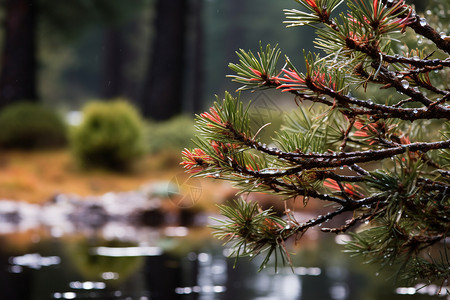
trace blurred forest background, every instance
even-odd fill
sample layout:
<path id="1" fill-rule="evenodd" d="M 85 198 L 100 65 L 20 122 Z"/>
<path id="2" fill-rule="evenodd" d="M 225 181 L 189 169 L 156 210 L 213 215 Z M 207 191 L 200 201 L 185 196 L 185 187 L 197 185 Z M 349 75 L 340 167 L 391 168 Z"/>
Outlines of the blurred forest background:
<path id="1" fill-rule="evenodd" d="M 77 182 L 88 173 L 76 173 L 71 161 L 74 156 L 85 166 L 101 160 L 106 168 L 128 165 L 140 157 L 153 156 L 152 165 L 157 169 L 172 169 L 171 173 L 181 171 L 173 168 L 179 164 L 181 150 L 192 145 L 190 140 L 194 135 L 193 115 L 207 109 L 215 100 L 215 94 L 222 98 L 225 90 L 234 91 L 238 86 L 225 76 L 231 73 L 227 63 L 237 61 L 236 51 L 240 49 L 258 51 L 260 44 L 278 44 L 284 53 L 302 70 L 303 66 L 303 50 L 314 51 L 314 28 L 285 28 L 283 8 L 299 8 L 294 0 L 169 0 L 67 0 L 1 0 L 0 5 L 0 136 L 0 197 L 30 200 L 37 198 L 43 200 L 57 188 L 62 188 L 62 182 L 73 184 L 66 188 L 79 193 Z M 258 128 L 268 122 L 280 125 L 283 107 L 278 97 L 263 93 L 264 108 L 278 113 L 266 114 L 256 107 L 254 114 Z M 29 153 L 15 153 L 14 150 L 49 148 L 62 145 L 62 152 L 34 156 Z M 108 178 L 109 183 L 104 189 L 98 189 L 98 184 L 89 183 L 90 191 L 105 192 L 111 188 L 122 188 Z M 47 176 L 55 185 L 46 194 L 39 193 Z M 120 105 L 98 105 L 115 99 L 121 99 L 131 106 L 131 110 Z M 417 10 L 423 12 L 428 2 L 440 4 L 437 0 L 421 1 L 415 0 Z M 432 10 L 426 12 L 430 18 L 443 9 L 434 4 Z M 242 93 L 243 98 L 257 100 L 262 94 Z M 90 116 L 80 130 L 76 129 L 82 120 L 80 112 Z M 23 101 L 31 102 L 34 106 L 20 105 Z M 124 111 L 125 116 L 116 117 L 117 111 Z M 153 169 L 147 164 L 141 164 L 141 168 Z M 48 162 L 52 158 L 53 176 Z M 61 122 L 57 120 L 50 113 L 59 115 Z M 142 116 L 143 128 L 137 123 Z M 98 103 L 87 108 L 92 101 Z M 271 131 L 277 130 L 272 124 Z M 289 99 L 290 106 L 295 103 Z"/>
<path id="2" fill-rule="evenodd" d="M 282 8 L 295 6 L 295 1 L 235 0 L 114 0 L 73 0 L 67 1 L 45 0 L 2 0 L 0 4 L 0 125 L 0 197 L 42 202 L 55 192 L 68 192 L 86 194 L 133 188 L 133 184 L 123 185 L 124 181 L 144 174 L 144 178 L 136 178 L 141 183 L 151 177 L 163 178 L 155 170 L 171 170 L 168 178 L 181 171 L 177 166 L 181 159 L 180 150 L 191 145 L 191 139 L 194 135 L 194 115 L 212 105 L 216 94 L 222 97 L 225 90 L 234 90 L 238 87 L 225 77 L 229 72 L 227 63 L 238 60 L 235 52 L 240 48 L 258 51 L 260 43 L 280 44 L 288 55 L 301 62 L 303 47 L 312 48 L 312 31 L 284 30 Z M 136 162 L 145 171 L 128 173 L 117 182 L 103 173 L 95 178 L 85 170 L 94 162 L 107 169 L 123 169 Z M 137 113 L 111 102 L 120 99 L 130 105 Z M 89 119 L 80 125 L 83 115 Z M 151 156 L 151 162 L 139 160 Z M 103 106 L 98 103 L 112 103 Z"/>
<path id="3" fill-rule="evenodd" d="M 1 107 L 19 100 L 35 100 L 63 110 L 77 110 L 87 101 L 94 99 L 109 99 L 119 97 L 127 98 L 148 118 L 163 120 L 177 114 L 198 112 L 213 101 L 215 94 L 221 95 L 225 89 L 235 89 L 224 76 L 229 73 L 227 63 L 236 60 L 235 51 L 241 48 L 257 51 L 259 43 L 280 44 L 285 53 L 297 61 L 301 61 L 303 48 L 312 49 L 312 33 L 295 29 L 284 30 L 282 8 L 295 6 L 294 1 L 234 0 L 136 0 L 132 1 L 84 0 L 59 1 L 49 0 L 8 0 L 3 2 L 1 13 L 3 27 L 1 39 L 3 48 L 0 85 Z"/>
<path id="4" fill-rule="evenodd" d="M 236 61 L 235 51 L 240 48 L 257 51 L 260 42 L 280 45 L 284 53 L 301 66 L 303 58 L 302 49 L 313 50 L 313 31 L 295 28 L 286 30 L 282 22 L 284 18 L 282 9 L 296 7 L 296 3 L 291 0 L 268 1 L 264 0 L 170 0 L 135 0 L 131 1 L 84 0 L 56 1 L 52 0 L 3 0 L 1 7 L 2 37 L 2 53 L 0 85 L 0 107 L 19 100 L 36 100 L 56 108 L 68 110 L 78 109 L 87 101 L 94 99 L 109 99 L 121 96 L 129 100 L 148 118 L 163 120 L 177 114 L 198 112 L 213 101 L 215 94 L 221 95 L 225 89 L 234 90 L 236 86 L 224 77 L 229 73 L 227 63 Z M 428 1 L 415 1 L 420 11 Z"/>

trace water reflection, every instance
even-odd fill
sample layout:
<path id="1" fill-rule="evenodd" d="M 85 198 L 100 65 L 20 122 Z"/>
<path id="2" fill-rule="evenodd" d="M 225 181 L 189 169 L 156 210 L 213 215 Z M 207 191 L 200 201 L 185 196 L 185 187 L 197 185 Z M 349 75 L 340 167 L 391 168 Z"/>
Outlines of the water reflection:
<path id="1" fill-rule="evenodd" d="M 103 246 L 99 247 L 93 248 L 90 252 L 95 255 L 113 257 L 129 257 L 150 256 L 157 256 L 162 255 L 163 251 L 161 247 L 106 247 Z"/>
<path id="2" fill-rule="evenodd" d="M 103 282 L 96 282 L 88 281 L 82 282 L 78 281 L 74 281 L 69 283 L 70 288 L 75 289 L 82 289 L 86 290 L 99 289 L 104 289 L 106 288 L 106 284 Z"/>
<path id="3" fill-rule="evenodd" d="M 446 287 L 441 287 L 433 284 L 426 286 L 424 286 L 419 284 L 413 287 L 400 287 L 396 289 L 396 294 L 403 295 L 427 295 L 432 296 L 436 295 L 441 297 L 445 297 L 450 300 L 450 296 L 446 290 Z"/>
<path id="4" fill-rule="evenodd" d="M 99 228 L 55 236 L 51 227 L 37 228 L 33 230 L 0 235 L 0 268 L 0 299 L 14 300 L 81 299 L 173 300 L 307 300 L 311 299 L 362 300 L 384 299 L 389 300 L 448 299 L 446 295 L 435 295 L 440 287 L 432 286 L 420 289 L 420 286 L 395 288 L 391 281 L 373 276 L 374 270 L 352 259 L 340 252 L 339 240 L 329 239 L 316 244 L 308 244 L 296 250 L 298 254 L 292 256 L 294 267 L 278 268 L 276 273 L 273 265 L 258 273 L 259 262 L 257 258 L 253 260 L 241 259 L 234 269 L 234 258 L 227 258 L 228 250 L 210 238 L 211 233 L 208 229 L 177 226 L 159 227 L 134 227 L 111 223 Z"/>
<path id="5" fill-rule="evenodd" d="M 13 268 L 14 267 L 28 267 L 34 269 L 39 269 L 42 267 L 50 266 L 59 264 L 61 260 L 60 257 L 56 256 L 42 257 L 40 254 L 36 253 L 29 253 L 31 254 L 26 254 L 21 256 L 11 257 L 10 257 L 9 261 Z"/>
<path id="6" fill-rule="evenodd" d="M 195 264 L 197 268 L 196 285 L 192 286 L 178 287 L 174 290 L 179 295 L 198 294 L 199 299 L 214 299 L 213 294 L 223 293 L 226 291 L 227 273 L 227 265 L 225 260 L 219 256 L 214 256 L 210 253 L 201 252 L 197 255 L 191 252 L 187 259 Z"/>

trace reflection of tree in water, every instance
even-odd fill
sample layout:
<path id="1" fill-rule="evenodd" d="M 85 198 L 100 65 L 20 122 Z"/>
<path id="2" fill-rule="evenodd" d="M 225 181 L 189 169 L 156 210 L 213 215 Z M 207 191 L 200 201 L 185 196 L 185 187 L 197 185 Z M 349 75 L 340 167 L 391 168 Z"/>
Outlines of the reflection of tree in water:
<path id="1" fill-rule="evenodd" d="M 168 237 L 160 241 L 160 245 L 164 248 L 166 254 L 178 259 L 182 259 L 187 257 L 191 253 L 210 252 L 214 252 L 214 254 L 220 253 L 222 251 L 222 247 L 220 247 L 220 241 L 212 239 L 211 236 L 212 231 L 208 228 L 190 228 L 188 236 L 174 238 Z"/>
<path id="2" fill-rule="evenodd" d="M 16 274 L 7 271 L 10 267 L 9 259 L 10 259 L 11 252 L 4 248 L 5 243 L 3 237 L 0 241 L 0 245 L 3 247 L 0 250 L 0 270 L 2 270 L 0 273 L 0 299 L 30 299 L 31 295 L 31 289 L 23 288 L 31 285 L 32 279 L 32 275 L 29 269 L 21 273 L 21 276 L 15 276 Z M 24 252 L 20 252 L 21 255 Z"/>
<path id="3" fill-rule="evenodd" d="M 85 238 L 72 240 L 66 244 L 67 254 L 76 270 L 87 280 L 97 280 L 104 281 L 103 274 L 110 273 L 118 274 L 118 278 L 114 278 L 116 283 L 122 282 L 128 278 L 132 274 L 137 272 L 142 266 L 144 262 L 144 256 L 138 256 L 117 257 L 101 256 L 93 253 L 92 250 L 97 247 L 136 247 L 135 243 L 124 242 L 115 240 L 111 241 L 101 240 L 97 240 L 93 241 Z"/>
<path id="4" fill-rule="evenodd" d="M 316 243 L 306 243 L 305 239 L 296 247 L 290 250 L 294 272 L 287 266 L 280 268 L 276 275 L 273 264 L 269 264 L 267 269 L 257 272 L 261 257 L 257 257 L 252 261 L 248 257 L 239 260 L 238 267 L 234 268 L 234 258 L 225 258 L 227 253 L 217 240 L 211 240 L 211 231 L 204 228 L 190 229 L 188 236 L 162 238 L 157 244 L 165 251 L 158 255 L 122 257 L 101 256 L 92 254 L 98 247 L 119 248 L 136 247 L 136 243 L 112 241 L 82 237 L 68 237 L 60 240 L 42 239 L 39 244 L 22 251 L 11 253 L 6 249 L 0 247 L 0 267 L 5 270 L 10 266 L 9 257 L 31 253 L 40 253 L 41 257 L 60 256 L 62 264 L 37 270 L 24 267 L 20 274 L 0 272 L 0 299 L 10 299 L 27 300 L 33 295 L 34 299 L 47 299 L 50 293 L 69 291 L 77 293 L 77 300 L 91 291 L 69 289 L 74 282 L 93 281 L 101 281 L 106 283 L 105 290 L 92 291 L 102 295 L 98 299 L 107 299 L 117 291 L 121 293 L 121 299 L 128 297 L 135 299 L 145 295 L 151 295 L 152 299 L 162 300 L 169 299 L 219 299 L 248 300 L 256 298 L 294 300 L 300 299 L 391 300 L 404 300 L 406 295 L 395 295 L 394 279 L 383 277 L 384 271 L 377 277 L 373 275 L 380 267 L 376 265 L 366 265 L 342 252 L 343 247 L 336 244 L 333 239 L 326 239 Z M 106 280 L 105 274 L 118 274 L 118 280 Z M 415 295 L 410 299 L 438 299 L 422 295 Z M 185 293 L 190 288 L 191 294 Z M 0 238 L 0 245 L 4 240 Z"/>
<path id="5" fill-rule="evenodd" d="M 358 300 L 362 299 L 369 300 L 383 299 L 388 300 L 404 299 L 403 295 L 398 295 L 394 294 L 395 286 L 395 280 L 392 275 L 388 278 L 382 275 L 388 274 L 393 274 L 388 271 L 386 266 L 382 271 L 380 265 L 366 264 L 358 257 L 349 257 L 348 253 L 343 252 L 344 247 L 336 243 L 331 239 L 327 238 L 322 240 L 316 246 L 301 248 L 296 254 L 291 256 L 294 266 L 313 267 L 317 267 L 321 269 L 321 273 L 318 277 L 312 276 L 302 276 L 302 299 L 335 299 Z M 377 277 L 378 272 L 383 274 Z"/>

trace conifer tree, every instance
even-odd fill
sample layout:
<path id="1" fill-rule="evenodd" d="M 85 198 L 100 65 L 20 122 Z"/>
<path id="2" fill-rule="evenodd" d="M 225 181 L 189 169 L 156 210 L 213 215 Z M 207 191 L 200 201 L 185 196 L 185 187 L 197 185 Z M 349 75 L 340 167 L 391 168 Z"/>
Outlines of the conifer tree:
<path id="1" fill-rule="evenodd" d="M 197 148 L 183 151 L 183 166 L 195 176 L 210 177 L 231 181 L 242 193 L 261 192 L 302 199 L 305 206 L 313 200 L 328 207 L 328 213 L 300 223 L 289 210 L 280 218 L 271 210 L 261 210 L 256 203 L 239 200 L 219 206 L 225 218 L 216 228 L 215 235 L 233 246 L 235 255 L 265 255 L 261 267 L 265 266 L 272 256 L 290 261 L 285 242 L 289 239 L 298 239 L 310 228 L 321 225 L 321 231 L 338 234 L 348 232 L 353 238 L 346 246 L 348 251 L 364 257 L 366 261 L 396 268 L 398 277 L 407 281 L 444 284 L 450 275 L 448 252 L 450 205 L 450 87 L 450 37 L 436 29 L 403 0 L 348 0 L 345 12 L 331 16 L 343 0 L 295 0 L 303 9 L 285 9 L 287 26 L 312 26 L 316 28 L 316 46 L 323 54 L 305 53 L 306 72 L 300 72 L 287 57 L 281 62 L 281 50 L 276 46 L 261 47 L 258 53 L 238 51 L 239 62 L 230 64 L 233 80 L 241 85 L 239 91 L 272 89 L 291 94 L 299 107 L 287 116 L 283 126 L 269 146 L 261 142 L 258 135 L 265 125 L 254 132 L 250 127 L 249 108 L 236 96 L 226 92 L 224 99 L 219 99 L 210 110 L 197 116 Z M 336 226 L 328 227 L 326 222 L 341 218 L 349 215 L 347 220 Z M 427 48 L 419 42 L 427 39 Z M 412 34 L 415 45 L 409 42 Z"/>

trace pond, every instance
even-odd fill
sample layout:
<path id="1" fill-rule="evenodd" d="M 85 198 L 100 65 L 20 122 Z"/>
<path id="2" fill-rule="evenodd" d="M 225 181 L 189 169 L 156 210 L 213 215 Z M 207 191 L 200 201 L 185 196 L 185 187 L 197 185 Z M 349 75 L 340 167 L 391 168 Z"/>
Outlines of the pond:
<path id="1" fill-rule="evenodd" d="M 110 222 L 99 227 L 86 227 L 66 234 L 60 229 L 44 226 L 25 228 L 18 226 L 3 227 L 0 236 L 0 299 L 14 300 L 81 299 L 168 300 L 174 299 L 223 300 L 278 300 L 309 299 L 358 300 L 383 299 L 387 300 L 450 299 L 446 296 L 430 296 L 436 292 L 437 286 L 431 286 L 417 291 L 412 287 L 394 287 L 392 278 L 388 279 L 384 273 L 376 277 L 377 267 L 365 265 L 343 253 L 339 240 L 332 237 L 318 241 L 309 241 L 305 247 L 296 247 L 296 254 L 292 256 L 294 268 L 282 267 L 275 272 L 275 267 L 269 267 L 258 273 L 258 258 L 251 260 L 242 257 L 234 268 L 235 260 L 228 257 L 229 250 L 211 237 L 211 231 L 204 226 L 193 227 L 169 226 L 152 227 L 128 225 Z"/>

